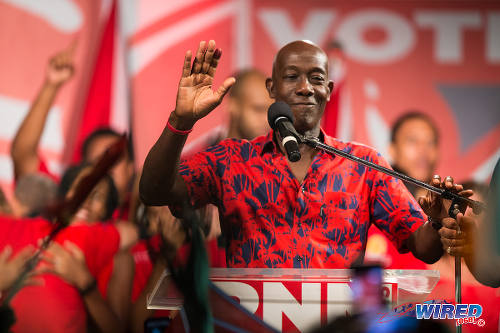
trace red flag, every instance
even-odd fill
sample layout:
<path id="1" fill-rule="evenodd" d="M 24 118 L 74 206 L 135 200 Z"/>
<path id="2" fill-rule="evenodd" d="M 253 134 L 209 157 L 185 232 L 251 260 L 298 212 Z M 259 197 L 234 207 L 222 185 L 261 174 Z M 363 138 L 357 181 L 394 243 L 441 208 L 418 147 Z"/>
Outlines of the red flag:
<path id="1" fill-rule="evenodd" d="M 104 27 L 101 41 L 91 81 L 85 106 L 81 117 L 79 131 L 77 134 L 76 144 L 73 153 L 72 162 L 77 164 L 81 159 L 81 146 L 86 137 L 94 130 L 101 127 L 109 127 L 110 121 L 110 113 L 112 89 L 113 62 L 115 38 L 116 14 L 116 1 L 113 1 L 108 20 Z"/>
<path id="2" fill-rule="evenodd" d="M 346 71 L 344 57 L 340 43 L 334 41 L 328 51 L 329 63 L 329 79 L 334 82 L 334 88 L 331 94 L 330 99 L 325 108 L 324 115 L 322 119 L 322 128 L 329 136 L 339 137 L 342 131 L 341 127 L 346 125 L 342 123 L 341 119 L 343 115 L 342 112 L 343 104 L 342 93 L 344 92 L 345 78 L 346 77 L 345 73 Z M 341 138 L 345 140 L 350 138 Z"/>

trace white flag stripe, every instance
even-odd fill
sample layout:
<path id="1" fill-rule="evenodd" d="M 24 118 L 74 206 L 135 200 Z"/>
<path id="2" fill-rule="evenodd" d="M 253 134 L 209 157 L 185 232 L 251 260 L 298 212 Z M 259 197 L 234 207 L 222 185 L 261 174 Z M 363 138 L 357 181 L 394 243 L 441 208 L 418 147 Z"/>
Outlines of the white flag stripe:
<path id="1" fill-rule="evenodd" d="M 0 126 L 0 138 L 5 139 L 10 141 L 15 135 L 21 123 L 26 116 L 30 106 L 30 102 L 9 97 L 10 96 L 0 95 L 0 118 L 4 124 L 8 124 L 8 126 Z M 50 110 L 41 140 L 41 149 L 48 149 L 59 153 L 62 151 L 64 143 L 63 140 L 61 124 L 61 111 L 59 107 L 55 106 L 50 109 Z"/>
<path id="2" fill-rule="evenodd" d="M 201 31 L 207 27 L 223 19 L 224 18 L 237 12 L 237 3 L 228 2 L 192 16 L 178 23 L 171 25 L 167 28 L 132 46 L 130 54 L 131 71 L 134 76 L 141 71 L 167 49 L 176 44 Z"/>
<path id="3" fill-rule="evenodd" d="M 0 0 L 23 10 L 44 20 L 59 30 L 66 33 L 72 33 L 78 31 L 82 25 L 83 21 L 83 16 L 78 5 L 70 0 L 51 0 L 50 2 L 37 0 Z"/>
<path id="4" fill-rule="evenodd" d="M 121 28 L 117 18 L 115 25 L 114 47 L 113 58 L 112 87 L 111 93 L 110 110 L 110 127 L 120 132 L 128 132 L 130 127 L 129 106 L 129 97 L 128 76 L 126 71 L 125 56 L 125 42 Z M 121 12 L 117 7 L 117 13 Z"/>
<path id="5" fill-rule="evenodd" d="M 9 155 L 2 154 L 1 156 L 0 154 L 0 182 L 5 182 L 10 183 L 13 179 L 13 166 L 11 158 Z"/>

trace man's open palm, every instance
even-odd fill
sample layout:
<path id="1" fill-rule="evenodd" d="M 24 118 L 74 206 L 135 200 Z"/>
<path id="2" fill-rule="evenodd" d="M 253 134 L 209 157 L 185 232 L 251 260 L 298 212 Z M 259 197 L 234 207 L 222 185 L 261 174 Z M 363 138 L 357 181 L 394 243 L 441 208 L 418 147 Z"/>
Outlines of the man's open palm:
<path id="1" fill-rule="evenodd" d="M 215 48 L 215 42 L 210 40 L 207 47 L 205 41 L 201 42 L 192 65 L 191 64 L 192 55 L 191 51 L 187 51 L 185 57 L 182 75 L 179 85 L 175 112 L 178 117 L 195 121 L 202 118 L 212 111 L 216 106 L 220 104 L 223 98 L 229 89 L 234 83 L 235 79 L 231 77 L 226 79 L 222 85 L 215 91 L 212 90 L 213 80 L 219 60 L 221 56 L 221 50 Z"/>

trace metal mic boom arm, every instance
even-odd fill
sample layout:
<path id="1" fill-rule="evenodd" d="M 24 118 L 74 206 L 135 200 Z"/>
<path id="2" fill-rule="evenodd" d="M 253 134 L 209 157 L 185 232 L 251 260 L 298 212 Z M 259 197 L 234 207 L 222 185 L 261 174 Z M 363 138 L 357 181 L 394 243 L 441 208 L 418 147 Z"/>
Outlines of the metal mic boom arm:
<path id="1" fill-rule="evenodd" d="M 452 207 L 453 209 L 455 203 L 462 207 L 469 206 L 473 209 L 476 214 L 479 214 L 486 207 L 484 203 L 464 197 L 445 189 L 438 188 L 401 173 L 366 160 L 320 142 L 318 138 L 312 137 L 301 137 L 300 141 L 316 149 L 320 149 L 343 157 L 350 160 L 374 169 L 388 175 L 406 182 L 411 183 L 417 186 L 428 190 L 439 195 L 443 198 L 453 201 Z"/>

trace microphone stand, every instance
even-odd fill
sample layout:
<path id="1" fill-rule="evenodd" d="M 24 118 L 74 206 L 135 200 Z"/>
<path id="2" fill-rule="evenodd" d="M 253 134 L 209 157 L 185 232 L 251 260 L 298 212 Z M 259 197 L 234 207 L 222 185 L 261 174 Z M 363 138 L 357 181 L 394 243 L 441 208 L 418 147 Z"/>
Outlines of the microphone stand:
<path id="1" fill-rule="evenodd" d="M 446 189 L 438 188 L 401 173 L 366 160 L 346 152 L 323 143 L 317 137 L 304 137 L 295 132 L 294 134 L 300 142 L 306 144 L 311 147 L 316 149 L 325 151 L 329 153 L 341 156 L 347 159 L 371 168 L 388 175 L 432 192 L 444 198 L 452 201 L 448 214 L 451 218 L 456 218 L 457 214 L 464 211 L 469 205 L 477 215 L 486 207 L 484 203 L 461 196 Z M 456 304 L 461 303 L 461 256 L 455 256 L 455 298 Z M 457 325 L 457 333 L 461 332 L 461 325 Z"/>

